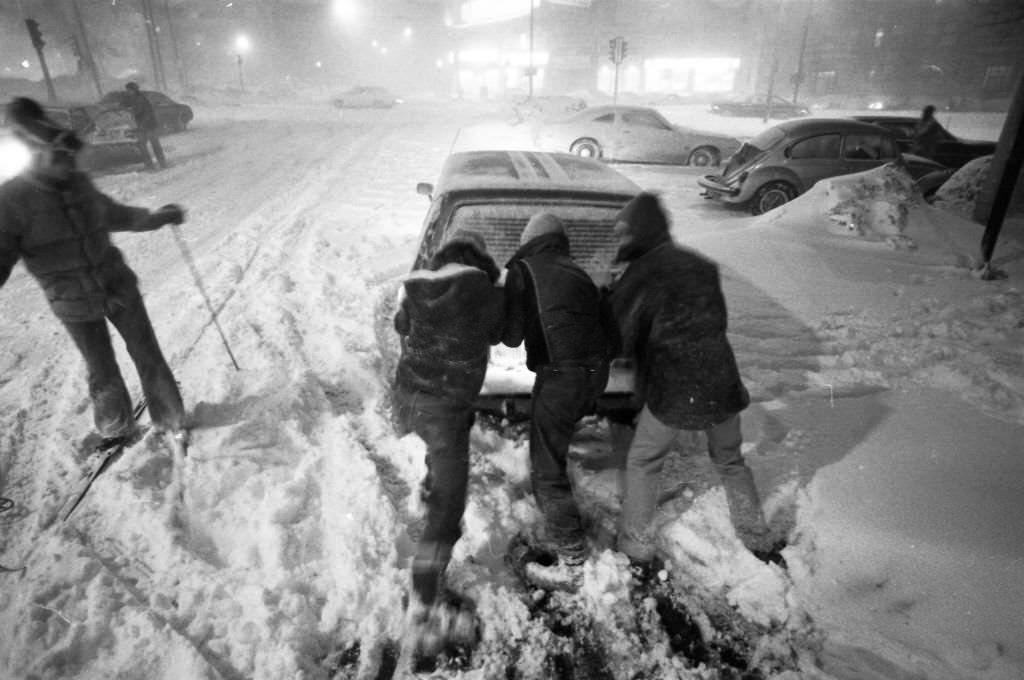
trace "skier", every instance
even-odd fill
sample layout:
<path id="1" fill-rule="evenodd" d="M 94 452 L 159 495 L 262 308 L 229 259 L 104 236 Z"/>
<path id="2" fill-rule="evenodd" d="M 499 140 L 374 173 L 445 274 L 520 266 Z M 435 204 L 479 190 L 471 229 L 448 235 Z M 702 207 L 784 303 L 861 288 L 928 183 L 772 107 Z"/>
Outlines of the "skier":
<path id="1" fill-rule="evenodd" d="M 454 608 L 442 596 L 444 575 L 455 544 L 461 536 L 461 522 L 465 506 L 469 467 L 469 434 L 475 419 L 473 404 L 483 384 L 491 345 L 499 343 L 504 320 L 503 292 L 495 285 L 500 273 L 480 234 L 464 230 L 453 235 L 430 260 L 427 270 L 414 270 L 403 283 L 403 297 L 393 323 L 401 338 L 401 355 L 398 363 L 395 388 L 395 418 L 397 431 L 403 435 L 413 431 L 426 443 L 428 472 L 420 490 L 426 507 L 425 525 L 412 562 L 412 596 L 408 612 L 412 634 L 421 654 L 428 657 L 439 651 L 436 645 L 449 634 L 436 628 L 443 621 L 464 621 L 458 606 Z"/>
<path id="2" fill-rule="evenodd" d="M 543 212 L 530 218 L 520 238 L 520 248 L 508 262 L 506 284 L 507 320 L 503 343 L 514 348 L 525 341 L 528 368 L 536 373 L 531 399 L 530 452 L 532 487 L 544 519 L 543 543 L 555 555 L 548 565 L 535 561 L 524 566 L 526 578 L 541 587 L 571 590 L 578 586 L 586 553 L 585 535 L 566 469 L 568 449 L 575 427 L 584 416 L 592 412 L 608 381 L 609 359 L 615 354 L 614 341 L 617 337 L 609 310 L 592 279 L 571 257 L 569 241 L 562 221 L 555 215 Z"/>
<path id="3" fill-rule="evenodd" d="M 753 476 L 741 453 L 742 437 L 739 414 L 749 403 L 749 395 L 741 379 L 732 349 L 727 338 L 727 311 L 716 264 L 697 253 L 674 243 L 669 233 L 669 222 L 656 195 L 644 192 L 637 195 L 618 215 L 615 229 L 619 242 L 616 260 L 629 265 L 613 286 L 609 297 L 622 338 L 623 354 L 636 359 L 635 393 L 637 404 L 642 406 L 627 457 L 624 493 L 617 546 L 630 559 L 634 572 L 642 582 L 656 573 L 653 521 L 660 489 L 660 475 L 665 458 L 680 430 L 702 430 L 706 435 L 709 454 L 726 490 L 733 522 L 743 543 L 762 559 L 780 559 L 764 519 Z"/>
<path id="4" fill-rule="evenodd" d="M 24 172 L 0 186 L 0 287 L 6 282 L 17 260 L 23 259 L 26 267 L 43 288 L 51 308 L 74 341 L 86 363 L 95 424 L 103 447 L 132 440 L 136 433 L 133 406 L 117 364 L 106 319 L 119 331 L 138 371 L 155 430 L 171 434 L 172 444 L 184 446 L 186 438 L 183 404 L 177 385 L 161 352 L 133 273 L 110 239 L 110 231 L 148 231 L 185 221 L 183 209 L 171 203 L 154 211 L 122 205 L 97 190 L 87 175 L 76 168 L 76 154 L 83 146 L 73 131 L 62 128 L 46 117 L 36 100 L 15 98 L 6 109 L 13 132 L 32 149 L 32 162 Z"/>
<path id="5" fill-rule="evenodd" d="M 146 168 L 151 170 L 155 169 L 147 147 L 152 146 L 153 152 L 160 167 L 166 169 L 167 165 L 158 133 L 158 123 L 155 111 L 151 103 L 141 91 L 138 84 L 134 82 L 129 82 L 124 86 L 129 93 L 130 107 L 137 126 L 137 145 Z"/>

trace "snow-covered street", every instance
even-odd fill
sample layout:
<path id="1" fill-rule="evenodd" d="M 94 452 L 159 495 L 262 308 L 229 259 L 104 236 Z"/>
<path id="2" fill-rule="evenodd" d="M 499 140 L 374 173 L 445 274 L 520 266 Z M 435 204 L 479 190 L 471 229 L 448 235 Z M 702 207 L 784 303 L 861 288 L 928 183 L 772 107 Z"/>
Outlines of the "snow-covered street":
<path id="1" fill-rule="evenodd" d="M 427 203 L 415 183 L 433 180 L 452 149 L 525 146 L 530 134 L 496 107 L 422 100 L 382 111 L 339 111 L 318 100 L 200 104 L 191 130 L 163 140 L 171 168 L 162 172 L 118 171 L 97 175 L 97 186 L 123 203 L 153 208 L 174 201 L 188 209 L 183 253 L 169 230 L 115 236 L 139 280 L 157 334 L 194 420 L 181 532 L 171 531 L 163 491 L 170 479 L 171 457 L 153 436 L 128 451 L 97 482 L 68 523 L 58 513 L 85 466 L 75 447 L 93 426 L 82 361 L 35 283 L 20 265 L 0 295 L 0 493 L 17 506 L 0 516 L 0 564 L 25 570 L 0 575 L 0 678 L 242 679 L 386 678 L 402 623 L 410 544 L 406 526 L 416 520 L 424 447 L 415 437 L 395 438 L 386 413 L 388 380 L 374 330 L 374 306 L 411 264 Z M 1024 230 L 1020 215 L 1008 222 L 994 260 L 1009 278 L 982 282 L 970 274 L 983 228 L 923 202 L 913 203 L 901 238 L 857 231 L 827 214 L 844 188 L 825 181 L 784 207 L 756 218 L 699 197 L 699 168 L 619 166 L 637 185 L 662 194 L 678 241 L 717 259 L 723 270 L 733 346 L 754 403 L 743 415 L 744 451 L 757 479 L 773 529 L 789 539 L 786 570 L 759 562 L 738 542 L 700 438 L 682 439 L 667 476 L 660 549 L 693 600 L 728 612 L 701 625 L 743 632 L 742 644 L 758 645 L 747 677 L 845 679 L 1018 680 L 1024 678 Z M 688 667 L 668 653 L 670 639 L 628 602 L 622 557 L 609 549 L 618 496 L 616 459 L 603 423 L 587 423 L 574 446 L 576 480 L 594 529 L 584 588 L 572 604 L 581 633 L 561 638 L 528 613 L 502 560 L 508 538 L 534 519 L 525 439 L 481 424 L 473 429 L 470 502 L 450 578 L 477 600 L 484 635 L 470 668 L 438 677 L 548 678 L 554 659 L 583 638 L 600 649 L 601 669 L 589 677 L 716 678 L 714 670 Z M 192 257 L 240 369 L 231 362 L 186 258 Z M 734 135 L 752 134 L 743 121 L 700 119 Z M 998 121 L 964 120 L 965 131 L 998 134 Z M 118 340 L 119 359 L 130 390 L 139 382 Z M 679 119 L 697 115 L 685 107 L 669 107 L 665 115 Z"/>

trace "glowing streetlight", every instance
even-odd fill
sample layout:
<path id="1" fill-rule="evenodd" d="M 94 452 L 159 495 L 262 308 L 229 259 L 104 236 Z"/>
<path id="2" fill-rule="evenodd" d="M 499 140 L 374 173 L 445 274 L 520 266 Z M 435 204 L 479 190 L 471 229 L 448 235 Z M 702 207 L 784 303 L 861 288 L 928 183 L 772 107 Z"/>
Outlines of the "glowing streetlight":
<path id="1" fill-rule="evenodd" d="M 413 32 L 411 27 L 410 26 L 406 26 L 403 31 L 403 37 L 407 39 L 411 37 Z"/>
<path id="2" fill-rule="evenodd" d="M 235 39 L 235 52 L 240 89 L 243 93 L 245 89 L 243 67 L 243 54 L 247 53 L 251 48 L 251 42 L 247 35 L 243 34 L 238 34 Z"/>
<path id="3" fill-rule="evenodd" d="M 355 2 L 352 0 L 333 0 L 332 5 L 332 12 L 337 21 L 345 25 L 351 25 L 357 22 L 359 12 Z"/>

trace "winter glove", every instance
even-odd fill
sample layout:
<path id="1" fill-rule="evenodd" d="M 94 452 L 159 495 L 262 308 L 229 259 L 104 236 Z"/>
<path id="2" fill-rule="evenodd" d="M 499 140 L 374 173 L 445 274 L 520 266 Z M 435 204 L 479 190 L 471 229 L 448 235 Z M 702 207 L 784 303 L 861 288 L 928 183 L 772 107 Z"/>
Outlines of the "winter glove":
<path id="1" fill-rule="evenodd" d="M 183 208 L 176 204 L 168 204 L 161 207 L 153 213 L 153 218 L 161 224 L 168 224 L 181 225 L 185 220 L 185 213 Z"/>

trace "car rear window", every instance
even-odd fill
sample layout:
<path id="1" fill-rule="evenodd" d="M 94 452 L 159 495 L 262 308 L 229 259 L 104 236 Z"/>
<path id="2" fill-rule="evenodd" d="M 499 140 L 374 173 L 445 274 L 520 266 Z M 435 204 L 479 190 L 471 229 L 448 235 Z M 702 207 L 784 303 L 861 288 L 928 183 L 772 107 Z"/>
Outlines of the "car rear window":
<path id="1" fill-rule="evenodd" d="M 614 223 L 621 205 L 544 204 L 532 202 L 527 203 L 486 203 L 462 205 L 456 209 L 445 231 L 446 236 L 462 230 L 476 231 L 484 237 L 491 255 L 500 266 L 504 266 L 519 248 L 519 238 L 529 218 L 540 212 L 550 212 L 561 218 L 566 226 L 572 256 L 600 286 L 610 281 L 611 265 L 617 244 L 613 232 Z"/>
<path id="2" fill-rule="evenodd" d="M 766 151 L 780 142 L 785 138 L 785 134 L 781 129 L 773 127 L 763 131 L 748 141 L 747 144 L 758 152 Z"/>

